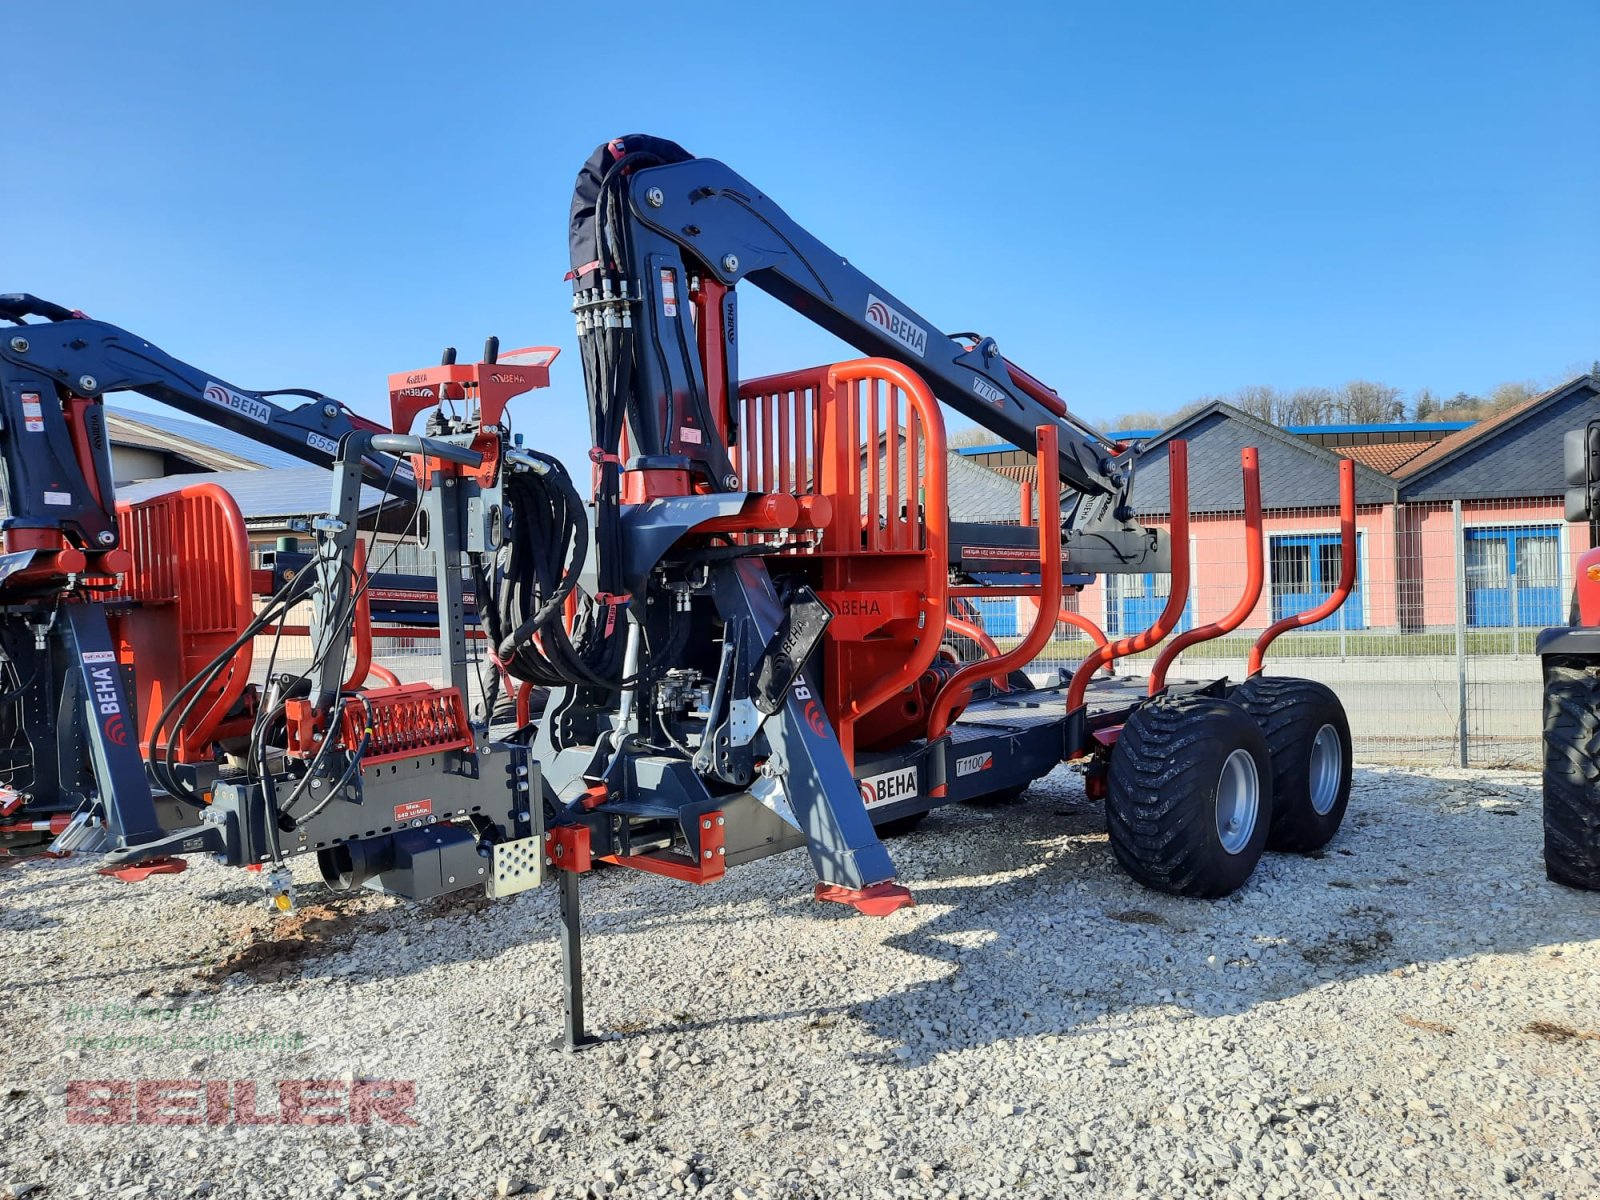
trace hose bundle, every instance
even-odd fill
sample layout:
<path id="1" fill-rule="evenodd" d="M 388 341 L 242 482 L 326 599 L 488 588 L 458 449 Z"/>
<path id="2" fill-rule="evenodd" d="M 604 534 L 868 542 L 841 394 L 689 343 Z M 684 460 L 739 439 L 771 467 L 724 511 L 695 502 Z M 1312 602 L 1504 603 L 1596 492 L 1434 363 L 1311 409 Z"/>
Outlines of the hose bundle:
<path id="1" fill-rule="evenodd" d="M 566 628 L 565 609 L 588 558 L 589 528 L 585 507 L 566 470 L 557 459 L 538 452 L 519 450 L 516 455 L 533 461 L 535 470 L 507 470 L 502 487 L 507 514 L 505 542 L 495 556 L 492 578 L 478 559 L 472 563 L 477 594 L 486 598 L 479 608 L 497 661 L 513 678 L 547 687 L 582 684 L 616 687 L 616 673 L 606 674 L 609 639 L 596 636 L 597 614 L 605 606 L 580 602 L 571 635 Z"/>

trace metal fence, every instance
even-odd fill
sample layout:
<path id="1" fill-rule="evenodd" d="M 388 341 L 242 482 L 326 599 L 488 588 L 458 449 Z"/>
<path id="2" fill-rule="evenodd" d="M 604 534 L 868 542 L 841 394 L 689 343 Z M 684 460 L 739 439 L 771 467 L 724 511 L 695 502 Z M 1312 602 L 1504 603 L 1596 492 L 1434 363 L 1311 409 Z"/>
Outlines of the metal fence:
<path id="1" fill-rule="evenodd" d="M 1541 678 L 1534 645 L 1539 629 L 1566 621 L 1576 558 L 1591 545 L 1588 526 L 1564 523 L 1559 499 L 1362 506 L 1357 512 L 1357 586 L 1342 611 L 1322 623 L 1281 635 L 1268 654 L 1266 671 L 1322 680 L 1339 693 L 1348 711 L 1357 754 L 1364 760 L 1447 765 L 1534 765 L 1541 750 Z M 1330 508 L 1264 512 L 1266 576 L 1260 600 L 1239 631 L 1188 650 L 1170 672 L 1171 679 L 1243 678 L 1248 650 L 1261 631 L 1276 619 L 1314 607 L 1337 581 L 1339 513 Z M 1180 628 L 1214 621 L 1238 602 L 1246 575 L 1246 545 L 1241 514 L 1214 514 L 1191 518 L 1191 587 Z M 1088 617 L 1113 637 L 1134 634 L 1155 620 L 1171 589 L 1167 575 L 1104 577 L 1067 599 L 1065 606 Z M 981 600 L 957 614 L 979 622 L 1001 650 L 1014 646 L 1033 624 L 1035 606 L 1028 600 Z M 437 640 L 419 636 L 375 639 L 375 658 L 406 681 L 435 677 Z M 1052 642 L 1026 669 L 1036 680 L 1054 682 L 1082 661 L 1091 643 L 1078 628 L 1058 622 Z M 280 646 L 279 669 L 302 670 L 312 655 L 309 638 L 288 635 Z M 1157 652 L 1149 651 L 1117 661 L 1117 674 L 1146 676 Z M 260 678 L 267 654 L 266 638 L 257 644 L 253 675 Z M 983 652 L 966 638 L 950 637 L 964 655 Z M 310 619 L 307 605 L 286 623 L 303 626 Z M 420 555 L 406 569 L 430 570 Z"/>
<path id="2" fill-rule="evenodd" d="M 1540 663 L 1533 649 L 1539 629 L 1566 622 L 1576 558 L 1591 545 L 1588 526 L 1564 523 L 1560 499 L 1528 501 L 1461 501 L 1361 507 L 1358 511 L 1357 586 L 1341 612 L 1317 625 L 1283 634 L 1268 652 L 1266 671 L 1322 680 L 1339 693 L 1349 714 L 1357 755 L 1365 760 L 1472 766 L 1535 765 L 1539 757 L 1542 716 Z M 1320 603 L 1337 581 L 1339 565 L 1338 513 L 1332 508 L 1264 513 L 1266 578 L 1259 601 L 1239 631 L 1188 650 L 1171 672 L 1172 679 L 1243 678 L 1249 646 L 1270 622 Z M 1215 621 L 1239 601 L 1246 576 L 1245 537 L 1241 514 L 1195 516 L 1191 521 L 1192 588 L 1179 628 Z M 1171 589 L 1166 575 L 1144 575 L 1097 581 L 1067 603 L 1114 636 L 1134 634 L 1155 620 Z M 1082 660 L 1091 643 L 1078 629 L 1058 623 L 1054 641 L 1027 669 L 1038 680 L 1053 680 Z M 1003 649 L 1031 626 L 1035 606 L 1019 600 L 1011 614 L 1015 636 L 994 635 Z M 1147 675 L 1156 651 L 1117 660 L 1118 674 Z"/>

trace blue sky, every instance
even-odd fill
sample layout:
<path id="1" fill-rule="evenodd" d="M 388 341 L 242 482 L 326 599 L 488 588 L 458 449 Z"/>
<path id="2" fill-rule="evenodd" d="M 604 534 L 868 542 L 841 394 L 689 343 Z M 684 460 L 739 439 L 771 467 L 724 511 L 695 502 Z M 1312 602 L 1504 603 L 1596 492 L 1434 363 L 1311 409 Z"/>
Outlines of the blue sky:
<path id="1" fill-rule="evenodd" d="M 125 326 L 238 385 L 317 387 L 379 416 L 387 373 L 433 362 L 441 345 L 554 343 L 564 348 L 551 388 L 522 403 L 518 427 L 570 459 L 588 442 L 569 303 L 563 228 L 575 171 L 596 144 L 621 132 L 653 132 L 732 165 L 837 250 L 945 329 L 980 329 L 1094 421 L 1254 383 L 1335 385 L 1356 376 L 1453 395 L 1512 379 L 1551 380 L 1600 356 L 1600 91 L 1592 73 L 1600 4 L 1536 3 L 804 4 L 613 5 L 357 3 L 8 4 L 5 19 L 8 148 L 0 193 L 0 291 L 29 290 Z M 837 342 L 743 288 L 746 375 L 847 356 Z"/>

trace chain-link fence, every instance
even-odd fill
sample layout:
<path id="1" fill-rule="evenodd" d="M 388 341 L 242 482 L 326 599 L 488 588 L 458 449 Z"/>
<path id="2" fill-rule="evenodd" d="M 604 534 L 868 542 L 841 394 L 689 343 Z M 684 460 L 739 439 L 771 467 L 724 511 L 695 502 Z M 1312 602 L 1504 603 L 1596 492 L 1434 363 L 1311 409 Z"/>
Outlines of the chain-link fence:
<path id="1" fill-rule="evenodd" d="M 1589 527 L 1564 523 L 1560 499 L 1363 506 L 1357 513 L 1356 586 L 1336 615 L 1279 637 L 1267 655 L 1266 671 L 1322 680 L 1339 693 L 1348 711 L 1357 752 L 1365 760 L 1454 765 L 1534 764 L 1540 752 L 1542 679 L 1534 645 L 1539 629 L 1566 622 L 1576 557 L 1591 546 Z M 1340 564 L 1339 513 L 1332 508 L 1264 512 L 1264 576 L 1260 599 L 1237 631 L 1187 649 L 1169 674 L 1172 679 L 1244 678 L 1250 646 L 1269 623 L 1314 608 L 1337 583 Z M 1199 515 L 1190 520 L 1191 585 L 1179 629 L 1215 621 L 1238 603 L 1247 577 L 1245 530 L 1241 514 Z M 1165 606 L 1172 585 L 1165 574 L 1102 577 L 1066 599 L 1064 607 L 1090 619 L 1112 637 L 1133 635 L 1152 623 Z M 964 657 L 1014 647 L 1033 624 L 1036 605 L 1028 599 L 958 601 L 951 613 L 993 640 L 987 648 L 958 633 L 947 638 Z M 406 682 L 435 677 L 438 639 L 424 627 L 411 636 L 374 638 L 374 659 Z M 1037 681 L 1054 683 L 1083 660 L 1093 642 L 1080 629 L 1060 621 L 1051 644 L 1026 669 Z M 278 670 L 303 671 L 311 659 L 308 604 L 291 615 L 279 647 Z M 1118 675 L 1147 675 L 1161 647 L 1116 661 Z M 263 674 L 270 638 L 257 641 L 253 674 Z M 404 564 L 417 574 L 432 569 L 423 555 Z"/>
<path id="2" fill-rule="evenodd" d="M 1535 763 L 1540 753 L 1541 679 L 1534 643 L 1541 628 L 1566 622 L 1576 557 L 1591 546 L 1589 527 L 1564 523 L 1560 499 L 1528 501 L 1465 501 L 1361 507 L 1357 516 L 1356 586 L 1342 609 L 1331 618 L 1281 635 L 1267 653 L 1266 672 L 1320 679 L 1339 693 L 1348 711 L 1357 753 L 1367 760 L 1482 766 Z M 1269 623 L 1316 607 L 1338 583 L 1340 564 L 1339 517 L 1330 509 L 1265 512 L 1262 595 L 1238 631 L 1188 649 L 1169 674 L 1172 679 L 1243 678 L 1250 646 Z M 1190 521 L 1191 587 L 1179 629 L 1216 621 L 1238 603 L 1247 579 L 1245 530 L 1241 514 L 1197 516 Z M 1111 637 L 1133 635 L 1155 621 L 1171 592 L 1167 575 L 1104 577 L 1069 598 L 1066 606 L 1096 622 Z M 1082 631 L 1059 622 L 1053 642 L 1027 669 L 1036 679 L 1053 681 L 1080 663 L 1092 644 Z M 1000 648 L 1013 647 L 1032 624 L 1036 606 L 1028 600 L 978 601 L 977 610 Z M 1117 660 L 1117 673 L 1147 675 L 1159 649 Z"/>

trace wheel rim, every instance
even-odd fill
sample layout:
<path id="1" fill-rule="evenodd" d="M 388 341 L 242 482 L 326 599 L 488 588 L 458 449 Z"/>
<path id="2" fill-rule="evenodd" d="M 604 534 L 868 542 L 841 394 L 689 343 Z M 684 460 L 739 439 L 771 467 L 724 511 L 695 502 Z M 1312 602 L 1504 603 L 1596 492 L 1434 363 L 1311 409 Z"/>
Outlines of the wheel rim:
<path id="1" fill-rule="evenodd" d="M 1238 854 L 1249 844 L 1256 825 L 1260 799 L 1260 781 L 1253 754 L 1242 748 L 1232 752 L 1224 762 L 1219 779 L 1216 803 L 1216 827 L 1223 849 L 1230 854 Z"/>
<path id="2" fill-rule="evenodd" d="M 1310 798 L 1311 806 L 1318 815 L 1327 815 L 1336 804 L 1343 773 L 1343 761 L 1341 738 L 1335 727 L 1325 723 L 1318 731 L 1312 743 L 1309 766 Z"/>

